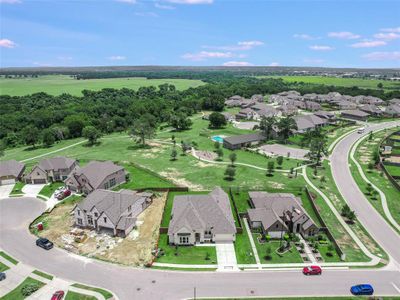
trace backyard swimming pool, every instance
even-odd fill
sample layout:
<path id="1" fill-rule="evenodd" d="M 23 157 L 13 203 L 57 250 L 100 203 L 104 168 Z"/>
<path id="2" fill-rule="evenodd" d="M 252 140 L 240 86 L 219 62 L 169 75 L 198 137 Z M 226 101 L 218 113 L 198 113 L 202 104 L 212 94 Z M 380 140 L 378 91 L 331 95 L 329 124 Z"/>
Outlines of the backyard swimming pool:
<path id="1" fill-rule="evenodd" d="M 216 142 L 223 143 L 223 137 L 219 136 L 213 136 L 211 139 Z"/>

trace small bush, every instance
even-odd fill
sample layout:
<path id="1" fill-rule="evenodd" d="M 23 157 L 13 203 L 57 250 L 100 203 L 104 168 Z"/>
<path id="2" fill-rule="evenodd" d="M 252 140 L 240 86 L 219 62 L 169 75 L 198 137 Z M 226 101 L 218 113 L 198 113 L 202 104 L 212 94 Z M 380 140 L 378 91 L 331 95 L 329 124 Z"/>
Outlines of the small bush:
<path id="1" fill-rule="evenodd" d="M 21 293 L 24 297 L 28 297 L 29 296 L 35 292 L 39 289 L 39 285 L 36 283 L 31 283 L 22 287 L 21 292 Z"/>

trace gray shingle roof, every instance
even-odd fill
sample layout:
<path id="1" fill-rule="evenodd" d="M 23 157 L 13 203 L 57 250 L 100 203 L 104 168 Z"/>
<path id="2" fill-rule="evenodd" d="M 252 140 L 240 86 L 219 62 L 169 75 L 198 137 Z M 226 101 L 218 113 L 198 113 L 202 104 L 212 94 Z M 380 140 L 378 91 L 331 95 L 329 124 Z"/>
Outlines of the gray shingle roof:
<path id="1" fill-rule="evenodd" d="M 97 189 L 105 178 L 110 175 L 124 169 L 122 166 L 119 166 L 110 161 L 103 161 L 105 162 L 97 161 L 90 161 L 87 165 L 76 170 L 75 174 L 79 176 L 83 174 L 87 177 L 89 181 L 91 186 L 95 189 Z"/>
<path id="2" fill-rule="evenodd" d="M 346 111 L 342 111 L 342 115 L 343 114 L 355 116 L 361 117 L 365 117 L 369 116 L 369 114 L 360 110 L 344 110 Z"/>
<path id="3" fill-rule="evenodd" d="M 236 228 L 232 213 L 229 197 L 221 188 L 217 187 L 207 195 L 180 195 L 175 197 L 173 202 L 172 215 L 168 230 L 168 234 L 173 234 L 179 231 L 180 229 L 185 228 L 191 231 L 200 231 L 212 228 L 214 233 L 219 234 L 231 234 L 236 233 Z"/>
<path id="4" fill-rule="evenodd" d="M 249 134 L 233 136 L 227 137 L 223 140 L 232 145 L 245 143 L 254 142 L 265 140 L 265 136 L 261 133 L 252 133 L 254 134 Z"/>
<path id="5" fill-rule="evenodd" d="M 58 171 L 56 170 L 65 169 L 69 169 L 76 161 L 75 159 L 67 158 L 69 157 L 57 156 L 59 157 L 55 157 L 42 160 L 39 164 L 40 168 L 46 171 L 53 170 Z"/>
<path id="6" fill-rule="evenodd" d="M 322 125 L 326 123 L 326 120 L 323 119 L 315 115 L 303 115 L 299 116 L 295 116 L 293 119 L 295 120 L 297 127 L 298 130 L 305 130 L 314 128 L 319 125 Z"/>
<path id="7" fill-rule="evenodd" d="M 7 161 L 0 161 L 0 177 L 5 176 L 11 176 L 15 177 L 15 178 L 19 176 L 23 170 L 25 166 L 24 164 L 19 162 L 15 160 L 9 160 Z"/>

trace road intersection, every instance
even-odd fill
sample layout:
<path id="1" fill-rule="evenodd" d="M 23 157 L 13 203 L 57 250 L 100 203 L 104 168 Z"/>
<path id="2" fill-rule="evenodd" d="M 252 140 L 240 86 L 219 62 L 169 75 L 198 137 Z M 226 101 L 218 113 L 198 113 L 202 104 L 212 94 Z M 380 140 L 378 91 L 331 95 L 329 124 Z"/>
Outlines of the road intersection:
<path id="1" fill-rule="evenodd" d="M 33 198 L 22 198 L 4 199 L 0 201 L 0 248 L 26 264 L 64 279 L 105 288 L 114 292 L 119 299 L 185 299 L 193 297 L 195 288 L 197 297 L 279 297 L 292 296 L 296 297 L 309 296 L 349 296 L 349 288 L 352 284 L 368 282 L 374 285 L 377 295 L 391 295 L 400 296 L 400 237 L 369 203 L 353 180 L 349 167 L 348 158 L 352 145 L 362 136 L 373 130 L 377 130 L 389 125 L 381 123 L 370 125 L 364 134 L 352 133 L 346 136 L 337 143 L 330 158 L 333 176 L 343 197 L 356 212 L 359 219 L 371 235 L 384 249 L 390 257 L 390 264 L 383 269 L 346 269 L 326 270 L 322 276 L 309 277 L 303 276 L 299 270 L 258 270 L 226 273 L 212 272 L 184 272 L 136 269 L 89 259 L 55 248 L 45 253 L 34 244 L 35 238 L 28 230 L 29 223 L 47 208 L 43 201 Z"/>

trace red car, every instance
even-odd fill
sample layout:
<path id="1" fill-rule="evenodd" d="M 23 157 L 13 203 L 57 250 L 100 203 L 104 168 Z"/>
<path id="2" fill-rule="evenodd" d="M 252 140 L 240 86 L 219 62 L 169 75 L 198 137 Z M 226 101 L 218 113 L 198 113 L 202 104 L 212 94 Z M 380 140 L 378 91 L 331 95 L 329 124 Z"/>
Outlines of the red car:
<path id="1" fill-rule="evenodd" d="M 60 290 L 61 291 L 57 291 L 52 295 L 51 300 L 62 300 L 64 297 L 64 291 Z"/>
<path id="2" fill-rule="evenodd" d="M 309 267 L 304 267 L 303 270 L 303 274 L 306 275 L 321 275 L 322 273 L 322 269 L 318 266 L 311 266 Z"/>
<path id="3" fill-rule="evenodd" d="M 64 191 L 57 196 L 57 199 L 60 200 L 61 200 L 71 195 L 71 191 L 70 190 L 66 190 Z"/>

